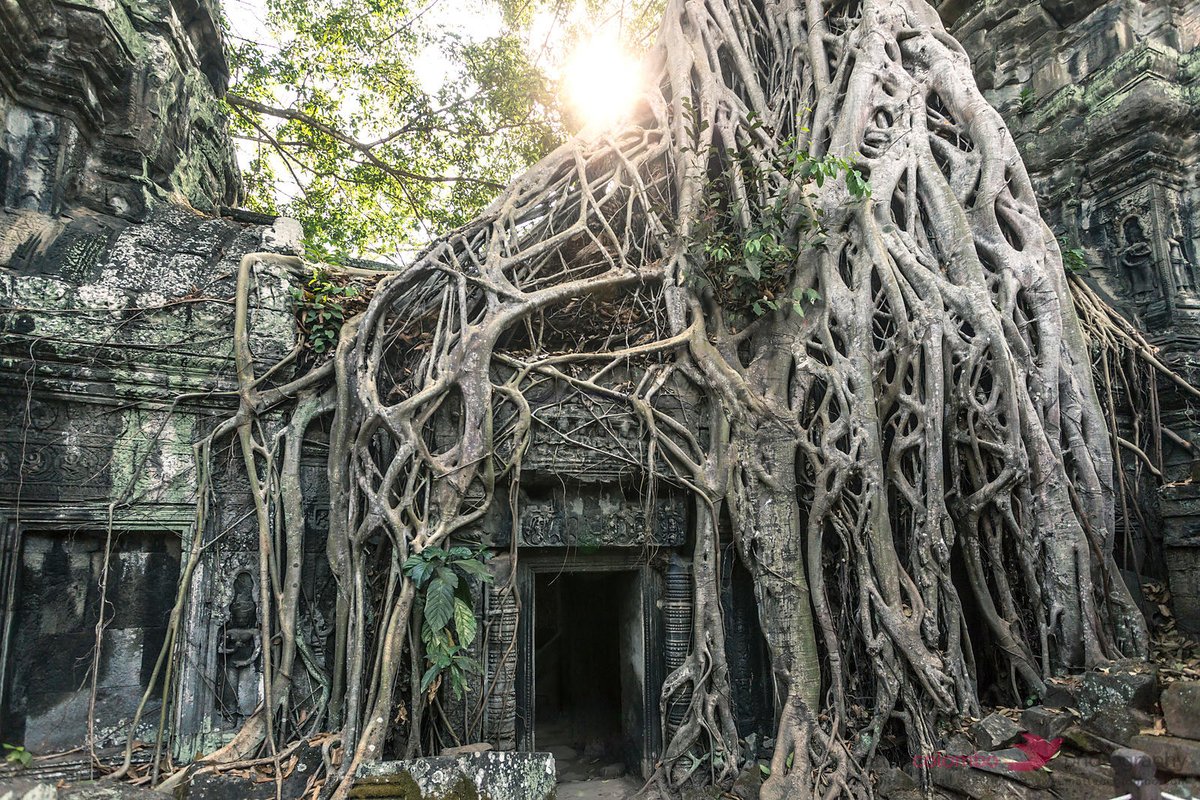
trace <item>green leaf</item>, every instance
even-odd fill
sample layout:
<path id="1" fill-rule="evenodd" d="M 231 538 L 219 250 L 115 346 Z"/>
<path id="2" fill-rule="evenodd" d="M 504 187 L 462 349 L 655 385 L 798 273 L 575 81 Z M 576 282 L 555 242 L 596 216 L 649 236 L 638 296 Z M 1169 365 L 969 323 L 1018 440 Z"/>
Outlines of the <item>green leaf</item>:
<path id="1" fill-rule="evenodd" d="M 486 566 L 481 562 L 472 558 L 467 558 L 451 562 L 452 566 L 469 576 L 474 577 L 484 582 L 488 582 L 492 580 L 492 575 L 487 570 Z"/>
<path id="2" fill-rule="evenodd" d="M 453 587 L 438 577 L 430 582 L 426 591 L 425 610 L 425 626 L 435 631 L 445 627 L 452 617 L 454 612 L 454 600 Z"/>
<path id="3" fill-rule="evenodd" d="M 412 556 L 405 561 L 402 567 L 403 571 L 411 578 L 418 587 L 422 586 L 426 579 L 431 573 L 431 565 L 419 554 Z"/>
<path id="4" fill-rule="evenodd" d="M 436 580 L 444 582 L 452 589 L 457 589 L 459 585 L 459 577 L 454 571 L 447 566 L 437 566 L 435 570 Z"/>
<path id="5" fill-rule="evenodd" d="M 421 682 L 421 692 L 427 692 L 441 671 L 441 668 L 436 665 L 432 665 L 424 672 Z"/>
<path id="6" fill-rule="evenodd" d="M 477 621 L 471 607 L 460 598 L 456 597 L 454 601 L 454 622 L 459 638 L 460 643 L 464 646 L 470 645 L 475 639 L 477 632 Z"/>

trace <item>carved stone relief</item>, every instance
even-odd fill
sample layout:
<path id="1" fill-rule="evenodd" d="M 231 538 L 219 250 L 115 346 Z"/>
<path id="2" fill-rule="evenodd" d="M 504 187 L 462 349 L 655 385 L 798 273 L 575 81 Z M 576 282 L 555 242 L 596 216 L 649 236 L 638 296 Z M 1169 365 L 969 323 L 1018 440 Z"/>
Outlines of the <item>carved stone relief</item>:
<path id="1" fill-rule="evenodd" d="M 564 546 L 591 548 L 614 546 L 634 546 L 652 544 L 664 547 L 682 546 L 686 538 L 686 506 L 681 497 L 669 495 L 657 499 L 652 519 L 648 517 L 644 501 L 635 497 L 628 499 L 622 496 L 618 487 L 605 486 L 598 489 L 557 488 L 531 496 L 526 491 L 520 510 L 519 544 L 531 547 Z"/>

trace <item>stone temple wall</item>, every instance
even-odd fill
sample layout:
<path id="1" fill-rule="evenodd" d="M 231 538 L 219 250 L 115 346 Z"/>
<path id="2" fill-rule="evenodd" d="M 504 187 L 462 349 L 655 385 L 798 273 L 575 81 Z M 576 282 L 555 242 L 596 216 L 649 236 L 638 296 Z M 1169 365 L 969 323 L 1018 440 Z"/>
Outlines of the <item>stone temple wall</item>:
<path id="1" fill-rule="evenodd" d="M 202 531 L 195 532 L 196 471 L 191 445 L 234 409 L 231 298 L 240 260 L 249 252 L 300 253 L 299 225 L 252 215 L 218 216 L 223 206 L 235 204 L 240 183 L 220 101 L 229 79 L 213 0 L 15 0 L 0 8 L 0 417 L 0 741 L 24 741 L 32 752 L 46 753 L 84 739 L 91 700 L 88 676 L 96 670 L 95 725 L 99 747 L 116 744 L 151 678 L 187 555 L 205 543 L 187 610 L 185 670 L 173 678 L 178 701 L 171 717 L 181 754 L 209 745 L 241 721 L 258 700 L 256 609 L 257 542 L 244 484 L 221 458 L 213 479 L 221 495 Z M 272 363 L 291 350 L 296 338 L 286 278 L 263 267 L 251 308 L 251 344 L 257 358 Z M 102 606 L 108 623 L 96 665 L 91 654 Z M 159 716 L 153 700 L 138 736 L 149 739 Z"/>
<path id="2" fill-rule="evenodd" d="M 1042 214 L 1066 248 L 1081 248 L 1088 266 L 1087 278 L 1160 348 L 1160 358 L 1195 385 L 1200 385 L 1200 150 L 1200 2 L 1192 0 L 1070 0 L 944 0 L 936 5 L 946 26 L 970 54 L 976 78 L 987 99 L 1000 110 L 1013 133 L 1037 193 Z M 1119 534 L 1135 541 L 1136 566 L 1145 576 L 1168 577 L 1180 623 L 1200 631 L 1200 407 L 1171 383 L 1160 383 L 1162 421 L 1179 437 L 1165 439 L 1162 455 L 1166 484 L 1159 490 L 1128 453 L 1121 454 L 1130 481 L 1147 495 L 1145 518 Z"/>
<path id="3" fill-rule="evenodd" d="M 221 211 L 237 201 L 238 179 L 218 100 L 228 80 L 212 0 L 14 0 L 0 6 L 0 408 L 0 737 L 50 749 L 82 736 L 90 697 L 83 687 L 100 607 L 116 608 L 99 657 L 95 723 L 102 744 L 117 742 L 116 731 L 148 684 L 184 561 L 204 541 L 182 639 L 187 656 L 172 716 L 180 757 L 211 747 L 243 720 L 258 699 L 256 545 L 245 485 L 233 460 L 213 473 L 218 496 L 207 526 L 195 532 L 193 442 L 233 408 L 230 346 L 233 278 L 248 252 L 300 253 L 296 223 Z M 1170 364 L 1200 382 L 1200 298 L 1196 293 L 1200 222 L 1197 155 L 1200 0 L 1019 2 L 947 0 L 939 11 L 972 55 L 980 83 L 1013 127 L 1049 221 L 1070 246 L 1084 248 L 1092 280 L 1153 338 Z M 1146 574 L 1168 573 L 1181 623 L 1200 625 L 1200 475 L 1187 480 L 1197 452 L 1173 443 L 1164 452 L 1168 486 L 1150 500 L 1157 517 L 1136 531 Z M 601 488 L 572 499 L 549 492 L 530 499 L 521 547 L 624 547 L 624 510 L 584 543 L 574 521 L 613 504 L 600 485 L 619 482 L 582 457 L 569 468 Z M 295 344 L 286 278 L 264 270 L 252 309 L 253 350 L 266 364 Z M 322 659 L 331 584 L 318 576 L 306 590 L 305 638 Z M 1184 441 L 1200 447 L 1200 418 L 1177 391 L 1163 385 L 1163 418 Z M 329 511 L 317 502 L 306 508 L 306 574 L 319 576 Z M 647 609 L 688 581 L 665 562 L 638 580 Z M 522 735 L 510 704 L 484 717 L 497 739 Z M 661 620 L 669 660 L 673 629 L 686 632 L 687 610 Z M 321 454 L 314 449 L 303 479 L 315 487 L 323 481 Z M 518 613 L 495 602 L 485 612 L 515 627 Z M 508 671 L 508 651 L 488 654 L 489 670 Z M 513 698 L 523 692 L 515 662 L 507 679 Z M 539 467 L 554 475 L 564 466 L 557 456 Z M 646 637 L 657 637 L 656 620 L 647 615 Z M 54 662 L 30 659 L 35 652 L 54 652 Z"/>
<path id="4" fill-rule="evenodd" d="M 127 219 L 142 219 L 155 198 L 174 197 L 206 212 L 234 202 L 241 184 L 218 100 L 225 93 L 228 71 L 217 21 L 220 13 L 217 0 L 15 0 L 0 5 L 0 119 L 4 120 L 0 149 L 0 199 L 4 207 L 55 214 L 81 207 Z"/>

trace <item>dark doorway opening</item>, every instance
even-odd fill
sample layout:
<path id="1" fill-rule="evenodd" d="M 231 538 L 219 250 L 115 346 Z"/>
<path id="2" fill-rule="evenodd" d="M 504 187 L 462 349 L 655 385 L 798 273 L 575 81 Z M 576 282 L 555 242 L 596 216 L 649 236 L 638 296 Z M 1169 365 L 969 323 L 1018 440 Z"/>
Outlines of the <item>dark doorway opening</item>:
<path id="1" fill-rule="evenodd" d="M 640 736 L 643 729 L 642 689 L 643 656 L 640 594 L 636 573 L 630 571 L 541 573 L 535 579 L 534 737 L 537 749 L 554 751 L 559 762 L 560 780 L 589 778 L 603 769 L 610 778 L 620 768 L 637 775 L 644 746 Z"/>
<path id="2" fill-rule="evenodd" d="M 0 720 L 0 738 L 39 754 L 66 750 L 83 743 L 87 737 L 95 631 L 100 615 L 100 587 L 105 559 L 105 531 L 26 531 L 23 536 L 15 580 L 5 701 Z M 177 587 L 181 555 L 179 538 L 169 533 L 129 531 L 114 535 L 108 559 L 105 629 L 96 678 L 95 731 L 101 742 L 122 740 L 125 722 L 132 716 L 150 682 L 156 660 L 165 640 L 168 617 Z M 143 715 L 145 720 L 158 720 L 159 713 L 150 706 Z"/>

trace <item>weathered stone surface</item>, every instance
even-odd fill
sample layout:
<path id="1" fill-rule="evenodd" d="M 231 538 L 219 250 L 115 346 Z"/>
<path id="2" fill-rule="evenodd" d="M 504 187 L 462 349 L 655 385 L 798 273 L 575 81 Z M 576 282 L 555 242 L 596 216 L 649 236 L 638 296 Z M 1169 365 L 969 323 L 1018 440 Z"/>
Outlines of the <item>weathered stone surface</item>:
<path id="1" fill-rule="evenodd" d="M 997 713 L 992 713 L 970 726 L 976 743 L 981 749 L 990 751 L 998 749 L 1014 742 L 1023 730 L 1022 726 L 1004 715 Z"/>
<path id="2" fill-rule="evenodd" d="M 225 92 L 228 77 L 219 24 L 220 10 L 216 0 L 85 0 L 70 3 L 22 0 L 0 6 L 0 105 L 5 134 L 0 140 L 0 205 L 55 215 L 79 206 L 128 219 L 142 219 L 154 204 L 173 198 L 211 212 L 235 199 L 241 184 L 219 99 Z"/>
<path id="3" fill-rule="evenodd" d="M 892 767 L 878 771 L 875 777 L 875 790 L 877 795 L 885 800 L 907 794 L 919 788 L 915 780 L 907 771 Z"/>
<path id="4" fill-rule="evenodd" d="M 455 747 L 449 747 L 445 748 L 441 751 L 440 755 L 444 757 L 451 756 L 457 756 L 478 753 L 488 752 L 494 749 L 490 743 L 473 743 Z"/>
<path id="5" fill-rule="evenodd" d="M 977 800 L 1032 800 L 1042 796 L 1043 790 L 1022 785 L 998 774 L 967 767 L 949 766 L 935 766 L 929 770 L 933 782 L 937 785 Z"/>
<path id="6" fill-rule="evenodd" d="M 266 228 L 202 215 L 181 206 L 164 206 L 141 223 L 85 212 L 63 217 L 0 208 L 0 425 L 0 515 L 21 497 L 23 526 L 14 606 L 6 610 L 15 623 L 5 634 L 18 653 L 6 675 L 6 735 L 40 753 L 78 745 L 86 731 L 90 689 L 83 674 L 90 665 L 99 595 L 97 571 L 109 528 L 117 535 L 108 601 L 115 610 L 102 648 L 96 710 L 99 745 L 122 743 L 159 651 L 194 517 L 195 476 L 191 446 L 214 416 L 227 414 L 228 402 L 208 397 L 230 387 L 232 313 L 228 302 L 239 263 L 247 253 L 267 251 Z M 224 491 L 215 508 L 214 524 L 228 529 L 227 547 L 200 571 L 196 590 L 209 593 L 193 606 L 187 639 L 195 651 L 181 674 L 180 739 L 228 726 L 214 695 L 223 625 L 238 572 L 256 574 L 256 547 L 242 518 L 247 500 L 223 475 L 216 476 Z M 252 304 L 253 350 L 271 361 L 292 349 L 296 334 L 285 281 L 277 268 L 262 266 L 256 272 L 261 288 Z M 136 735 L 152 741 L 158 706 L 152 702 Z M 110 516 L 106 504 L 120 496 L 137 499 Z M 252 666 L 243 675 L 248 694 L 255 694 Z M 188 393 L 197 400 L 178 403 Z"/>
<path id="7" fill-rule="evenodd" d="M 1088 756 L 1063 755 L 1050 762 L 1049 771 L 1052 783 L 1052 794 L 1046 794 L 1060 800 L 1103 800 L 1113 796 L 1113 770 L 1106 760 Z"/>
<path id="8" fill-rule="evenodd" d="M 58 796 L 57 790 L 53 784 L 21 781 L 0 783 L 0 800 L 57 800 Z"/>
<path id="9" fill-rule="evenodd" d="M 757 763 L 751 762 L 740 773 L 729 793 L 739 800 L 758 800 L 763 777 L 762 773 Z"/>
<path id="10" fill-rule="evenodd" d="M 123 784 L 88 782 L 61 785 L 42 781 L 0 781 L 0 800 L 163 800 L 163 795 L 152 790 Z"/>
<path id="11" fill-rule="evenodd" d="M 1114 772 L 1113 790 L 1123 794 L 1131 794 L 1135 799 L 1154 792 L 1156 769 L 1153 759 L 1147 754 L 1141 751 L 1128 748 L 1121 748 L 1113 752 L 1110 759 Z"/>
<path id="12" fill-rule="evenodd" d="M 1021 724 L 1028 732 L 1048 740 L 1062 736 L 1065 732 L 1075 721 L 1075 717 L 1068 711 L 1058 708 L 1050 708 L 1043 705 L 1039 705 L 1024 709 L 1021 714 Z"/>
<path id="13" fill-rule="evenodd" d="M 1160 736 L 1140 735 L 1133 738 L 1131 746 L 1150 755 L 1160 769 L 1180 775 L 1200 776 L 1200 741 L 1169 736 Z"/>
<path id="14" fill-rule="evenodd" d="M 1167 730 L 1171 735 L 1191 739 L 1200 739 L 1200 681 L 1178 681 L 1167 687 L 1159 697 Z"/>
<path id="15" fill-rule="evenodd" d="M 1045 691 L 1041 699 L 1041 705 L 1048 708 L 1057 709 L 1072 709 L 1078 707 L 1077 698 L 1080 680 L 1076 677 L 1051 679 L 1047 681 Z"/>
<path id="16" fill-rule="evenodd" d="M 498 752 L 494 751 L 453 757 L 438 757 L 363 765 L 356 775 L 351 797 L 390 798 L 397 800 L 548 800 L 553 797 L 556 780 L 554 758 L 548 753 Z"/>
<path id="17" fill-rule="evenodd" d="M 1101 737 L 1080 725 L 1073 725 L 1064 732 L 1063 739 L 1075 749 L 1086 753 L 1107 755 L 1117 748 L 1118 744 Z"/>
<path id="18" fill-rule="evenodd" d="M 1118 664 L 1106 669 L 1089 672 L 1083 677 L 1078 696 L 1079 709 L 1085 720 L 1103 709 L 1128 707 L 1149 713 L 1154 711 L 1158 698 L 1157 668 L 1141 662 Z"/>
<path id="19" fill-rule="evenodd" d="M 1102 708 L 1082 723 L 1085 729 L 1110 742 L 1128 747 L 1134 737 L 1153 727 L 1154 719 L 1147 713 L 1134 708 L 1113 705 Z"/>

